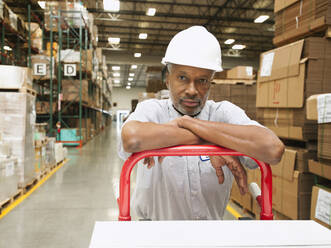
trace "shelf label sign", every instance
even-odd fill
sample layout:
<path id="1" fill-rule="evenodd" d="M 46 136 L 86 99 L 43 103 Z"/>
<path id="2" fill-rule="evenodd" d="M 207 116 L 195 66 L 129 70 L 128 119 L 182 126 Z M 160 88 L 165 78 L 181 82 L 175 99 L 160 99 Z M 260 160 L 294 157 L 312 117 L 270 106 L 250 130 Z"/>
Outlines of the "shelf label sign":
<path id="1" fill-rule="evenodd" d="M 46 74 L 46 64 L 40 63 L 35 63 L 34 66 L 34 71 L 33 69 L 34 75 L 42 76 L 45 76 Z"/>
<path id="2" fill-rule="evenodd" d="M 64 76 L 76 76 L 76 64 L 64 64 Z"/>

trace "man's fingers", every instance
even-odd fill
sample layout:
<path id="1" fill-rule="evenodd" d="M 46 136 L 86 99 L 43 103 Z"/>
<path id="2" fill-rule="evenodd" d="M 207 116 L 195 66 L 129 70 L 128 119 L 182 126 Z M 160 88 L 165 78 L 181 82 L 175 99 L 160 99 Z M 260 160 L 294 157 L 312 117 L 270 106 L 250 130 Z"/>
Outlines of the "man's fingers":
<path id="1" fill-rule="evenodd" d="M 224 180 L 224 174 L 222 168 L 223 165 L 225 165 L 225 160 L 220 156 L 210 156 L 210 160 L 212 165 L 216 172 L 216 174 L 218 178 L 219 184 L 223 184 Z"/>
<path id="2" fill-rule="evenodd" d="M 159 156 L 158 158 L 158 162 L 160 165 L 163 161 L 165 157 L 163 156 Z"/>
<path id="3" fill-rule="evenodd" d="M 152 168 L 155 164 L 154 157 L 150 157 L 149 160 L 149 162 L 147 166 L 148 169 Z"/>
<path id="4" fill-rule="evenodd" d="M 239 186 L 240 193 L 243 195 L 248 192 L 247 177 L 246 171 L 238 159 L 230 156 L 224 156 L 224 158 L 226 162 L 226 164 L 231 171 L 233 175 L 234 176 L 238 186 Z"/>

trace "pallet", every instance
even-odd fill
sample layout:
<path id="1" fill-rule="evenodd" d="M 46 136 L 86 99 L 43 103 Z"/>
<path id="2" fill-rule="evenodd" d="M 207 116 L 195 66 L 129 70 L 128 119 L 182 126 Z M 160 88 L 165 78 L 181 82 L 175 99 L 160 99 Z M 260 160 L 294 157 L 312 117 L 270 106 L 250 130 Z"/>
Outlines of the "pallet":
<path id="1" fill-rule="evenodd" d="M 2 88 L 1 87 L 0 92 L 15 92 L 24 93 L 28 93 L 34 96 L 37 96 L 37 92 L 34 90 L 28 87 L 23 87 L 15 89 L 10 89 Z"/>
<path id="2" fill-rule="evenodd" d="M 34 187 L 32 186 L 35 186 L 38 182 L 39 181 L 38 178 L 34 178 L 24 185 L 20 185 L 20 184 L 18 185 L 19 189 L 22 189 L 24 194 L 26 193 Z"/>
<path id="3" fill-rule="evenodd" d="M 12 203 L 21 196 L 23 195 L 23 190 L 21 189 L 19 189 L 14 195 L 6 199 L 1 202 L 0 203 L 0 215 L 2 211 L 2 210 L 9 206 Z"/>
<path id="4" fill-rule="evenodd" d="M 237 201 L 233 199 L 230 199 L 231 202 L 240 208 L 241 208 L 241 209 L 244 214 L 248 214 L 252 216 L 256 216 L 255 215 L 252 210 L 250 210 L 241 205 L 242 204 Z"/>

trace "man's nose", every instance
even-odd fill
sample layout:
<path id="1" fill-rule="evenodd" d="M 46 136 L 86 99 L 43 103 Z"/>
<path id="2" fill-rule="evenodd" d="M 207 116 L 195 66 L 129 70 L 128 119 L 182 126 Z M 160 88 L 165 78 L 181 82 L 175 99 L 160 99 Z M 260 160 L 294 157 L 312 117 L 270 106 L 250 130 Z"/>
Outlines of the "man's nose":
<path id="1" fill-rule="evenodd" d="M 186 94 L 191 96 L 195 96 L 199 93 L 198 92 L 195 85 L 194 81 L 191 81 L 187 86 L 186 90 Z"/>

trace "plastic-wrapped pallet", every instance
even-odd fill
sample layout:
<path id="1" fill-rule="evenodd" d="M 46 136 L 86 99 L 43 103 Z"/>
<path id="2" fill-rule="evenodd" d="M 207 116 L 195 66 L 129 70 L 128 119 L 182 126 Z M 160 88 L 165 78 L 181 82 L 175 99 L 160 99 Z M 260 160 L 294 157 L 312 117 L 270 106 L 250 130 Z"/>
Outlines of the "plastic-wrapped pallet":
<path id="1" fill-rule="evenodd" d="M 61 143 L 55 143 L 55 157 L 56 163 L 62 162 L 64 159 L 63 148 L 63 144 Z"/>
<path id="2" fill-rule="evenodd" d="M 46 148 L 45 163 L 46 167 L 49 168 L 56 164 L 55 155 L 55 138 L 47 138 Z"/>
<path id="3" fill-rule="evenodd" d="M 25 67 L 21 67 L 9 65 L 0 65 L 0 74 L 3 75 L 7 75 L 4 77 L 0 77 L 0 88 L 5 89 L 18 89 L 24 87 L 28 87 L 32 88 L 32 70 L 29 68 Z"/>
<path id="4" fill-rule="evenodd" d="M 25 186 L 25 184 L 30 182 L 35 176 L 35 170 L 34 166 L 35 162 L 34 145 L 34 126 L 36 117 L 35 110 L 35 97 L 27 93 L 5 92 L 0 92 L 0 130 L 3 134 L 2 140 L 11 146 L 13 156 L 18 159 L 18 166 L 19 186 Z"/>
<path id="5" fill-rule="evenodd" d="M 17 193 L 18 178 L 17 173 L 17 159 L 15 158 L 11 158 L 1 159 L 0 157 L 0 202 L 4 201 L 11 197 L 15 194 Z"/>

